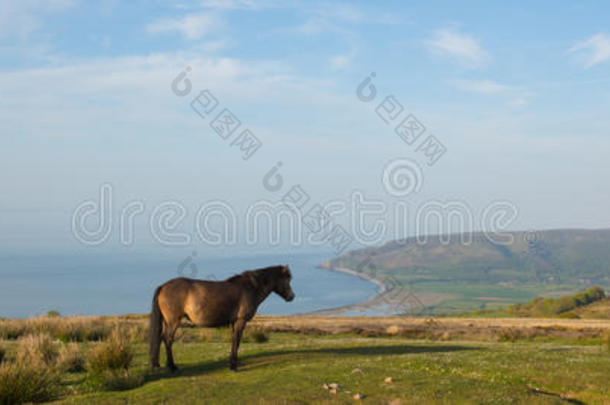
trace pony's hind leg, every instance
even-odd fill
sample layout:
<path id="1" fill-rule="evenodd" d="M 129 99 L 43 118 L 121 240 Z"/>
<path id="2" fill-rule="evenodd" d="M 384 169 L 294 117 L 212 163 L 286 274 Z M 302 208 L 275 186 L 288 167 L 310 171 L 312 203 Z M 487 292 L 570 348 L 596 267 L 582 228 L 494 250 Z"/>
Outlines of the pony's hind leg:
<path id="1" fill-rule="evenodd" d="M 230 357 L 229 361 L 230 369 L 237 372 L 238 362 L 238 356 L 237 356 L 240 343 L 242 336 L 243 331 L 246 325 L 246 321 L 242 319 L 238 319 L 232 326 L 233 326 L 232 344 Z"/>
<path id="2" fill-rule="evenodd" d="M 177 371 L 178 369 L 174 362 L 172 350 L 172 347 L 174 340 L 175 333 L 179 325 L 179 320 L 172 320 L 164 323 L 164 328 L 163 339 L 166 350 L 167 366 L 171 371 Z"/>

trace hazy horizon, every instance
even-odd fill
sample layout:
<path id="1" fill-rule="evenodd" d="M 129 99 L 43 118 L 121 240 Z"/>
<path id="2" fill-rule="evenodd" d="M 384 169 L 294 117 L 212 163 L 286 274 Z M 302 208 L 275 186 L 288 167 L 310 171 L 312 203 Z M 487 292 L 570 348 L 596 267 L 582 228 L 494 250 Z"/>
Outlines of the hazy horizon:
<path id="1" fill-rule="evenodd" d="M 468 230 L 489 229 L 491 221 L 505 220 L 501 230 L 597 229 L 610 228 L 610 194 L 603 188 L 609 181 L 610 36 L 606 16 L 596 4 L 537 4 L 524 8 L 494 3 L 483 8 L 474 3 L 443 6 L 389 2 L 382 8 L 363 2 L 350 3 L 247 1 L 203 1 L 146 5 L 108 1 L 59 0 L 42 4 L 35 1 L 7 2 L 0 6 L 0 88 L 4 96 L 0 109 L 0 186 L 0 233 L 4 251 L 38 253 L 121 248 L 124 252 L 162 248 L 150 235 L 156 209 L 171 201 L 184 213 L 174 232 L 185 236 L 180 249 L 271 251 L 288 247 L 285 223 L 277 246 L 262 238 L 248 246 L 248 209 L 262 200 L 277 202 L 296 184 L 308 193 L 308 206 L 333 202 L 345 211 L 335 214 L 334 222 L 361 235 L 347 250 L 416 234 L 419 213 L 428 204 L 453 204 L 469 218 Z M 112 188 L 112 230 L 104 243 L 85 247 L 73 232 L 74 215 L 83 202 L 98 201 L 104 184 Z M 210 201 L 228 206 L 236 221 L 236 243 L 212 246 L 201 239 L 195 219 L 202 205 Z M 220 135 L 210 124 L 226 107 L 241 123 L 234 133 Z M 353 207 L 360 197 L 386 206 L 359 223 Z M 122 210 L 133 209 L 133 239 L 121 244 Z M 252 155 L 240 148 L 239 136 L 248 128 L 261 144 Z M 273 191 L 263 181 L 276 164 L 284 182 L 281 191 Z M 411 115 L 424 131 L 399 135 L 397 126 Z M 495 202 L 511 205 L 508 213 L 484 216 Z M 429 158 L 428 138 L 438 142 L 444 152 Z M 202 101 L 215 99 L 217 106 L 205 117 Z M 303 240 L 301 250 L 329 249 Z M 391 178 L 394 161 L 404 177 Z M 371 235 L 380 226 L 385 228 L 383 236 Z M 203 89 L 213 98 L 201 99 Z"/>

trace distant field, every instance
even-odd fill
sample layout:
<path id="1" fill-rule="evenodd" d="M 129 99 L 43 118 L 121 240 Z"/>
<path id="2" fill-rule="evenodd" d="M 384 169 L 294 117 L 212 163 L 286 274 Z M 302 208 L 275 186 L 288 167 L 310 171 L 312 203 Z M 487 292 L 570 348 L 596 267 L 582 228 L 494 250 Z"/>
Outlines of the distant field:
<path id="1" fill-rule="evenodd" d="M 439 402 L 484 403 L 609 403 L 610 350 L 604 341 L 610 331 L 610 320 L 532 319 L 474 319 L 444 318 L 436 319 L 393 317 L 381 318 L 299 316 L 295 317 L 257 317 L 248 328 L 247 337 L 240 350 L 243 366 L 236 374 L 228 370 L 228 331 L 182 327 L 179 340 L 175 345 L 175 357 L 181 369 L 176 375 L 164 370 L 151 373 L 147 372 L 146 317 L 136 316 L 95 318 L 97 325 L 121 323 L 130 328 L 135 354 L 132 369 L 146 376 L 142 385 L 125 391 L 97 391 L 87 385 L 87 372 L 65 373 L 62 378 L 64 388 L 59 403 L 134 403 L 138 404 L 233 403 L 354 403 L 354 394 L 362 394 L 367 403 L 417 404 Z M 6 358 L 14 356 L 18 340 L 4 339 L 0 346 L 7 349 Z M 85 353 L 101 343 L 84 341 L 78 344 Z M 24 321 L 0 321 L 1 332 Z M 338 392 L 332 393 L 322 385 L 339 383 Z M 68 318 L 47 318 L 45 322 L 70 323 Z M 253 339 L 252 331 L 264 333 L 266 339 Z M 89 318 L 79 318 L 81 327 L 86 327 Z M 46 330 L 52 330 L 42 322 L 35 324 Z"/>
<path id="2" fill-rule="evenodd" d="M 480 310 L 495 310 L 512 304 L 525 302 L 539 296 L 558 296 L 575 293 L 595 285 L 610 289 L 610 229 L 595 230 L 555 230 L 531 232 L 511 232 L 512 243 L 501 244 L 493 243 L 489 236 L 481 233 L 448 235 L 445 240 L 437 236 L 430 236 L 424 244 L 415 238 L 389 242 L 381 246 L 364 248 L 348 252 L 320 265 L 328 269 L 348 269 L 374 279 L 390 288 L 403 290 L 415 295 L 425 308 L 413 307 L 399 301 L 392 304 L 399 312 L 441 315 Z"/>

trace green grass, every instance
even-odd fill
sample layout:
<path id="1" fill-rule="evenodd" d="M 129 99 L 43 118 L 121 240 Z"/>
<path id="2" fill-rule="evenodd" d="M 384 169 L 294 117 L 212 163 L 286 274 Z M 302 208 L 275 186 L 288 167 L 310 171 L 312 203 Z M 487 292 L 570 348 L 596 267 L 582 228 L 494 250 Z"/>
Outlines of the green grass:
<path id="1" fill-rule="evenodd" d="M 410 288 L 415 295 L 434 294 L 443 294 L 450 297 L 435 305 L 431 305 L 426 308 L 425 312 L 437 315 L 453 315 L 465 312 L 480 310 L 489 310 L 504 309 L 512 304 L 528 301 L 536 297 L 544 291 L 540 286 L 534 285 L 525 285 L 518 287 L 501 286 L 483 283 L 477 284 L 471 284 L 464 282 L 421 282 L 414 284 Z M 493 297 L 500 300 L 495 301 L 491 300 L 490 301 L 479 299 L 482 297 Z M 408 281 L 402 280 L 399 275 L 395 278 L 408 285 Z"/>
<path id="2" fill-rule="evenodd" d="M 273 333 L 265 343 L 244 343 L 240 351 L 243 366 L 236 374 L 228 369 L 228 343 L 219 341 L 175 343 L 175 358 L 181 369 L 176 375 L 163 370 L 148 374 L 142 386 L 126 391 L 88 393 L 85 373 L 64 374 L 67 391 L 73 393 L 61 400 L 65 403 L 140 403 L 144 404 L 221 403 L 320 403 L 328 402 L 353 403 L 353 394 L 362 393 L 368 403 L 386 403 L 399 398 L 403 404 L 440 402 L 463 403 L 560 403 L 563 397 L 591 403 L 602 403 L 610 397 L 610 354 L 600 345 L 580 344 L 573 341 L 520 341 L 513 343 L 436 342 L 395 338 L 366 338 L 349 335 L 314 336 L 297 334 Z M 133 371 L 147 371 L 146 344 L 136 344 Z M 338 383 L 341 387 L 335 395 L 322 388 L 323 383 Z M 384 383 L 385 377 L 392 377 L 392 383 Z"/>

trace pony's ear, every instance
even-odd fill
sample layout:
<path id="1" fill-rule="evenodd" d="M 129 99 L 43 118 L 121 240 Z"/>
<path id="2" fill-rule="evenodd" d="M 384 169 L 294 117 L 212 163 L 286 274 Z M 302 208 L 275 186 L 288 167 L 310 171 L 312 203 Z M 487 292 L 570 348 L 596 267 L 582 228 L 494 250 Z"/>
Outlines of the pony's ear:
<path id="1" fill-rule="evenodd" d="M 259 284 L 256 278 L 253 273 L 249 272 L 247 275 L 248 279 L 255 289 L 259 287 Z"/>
<path id="2" fill-rule="evenodd" d="M 289 273 L 288 265 L 283 265 L 282 268 L 282 273 L 285 274 Z"/>

